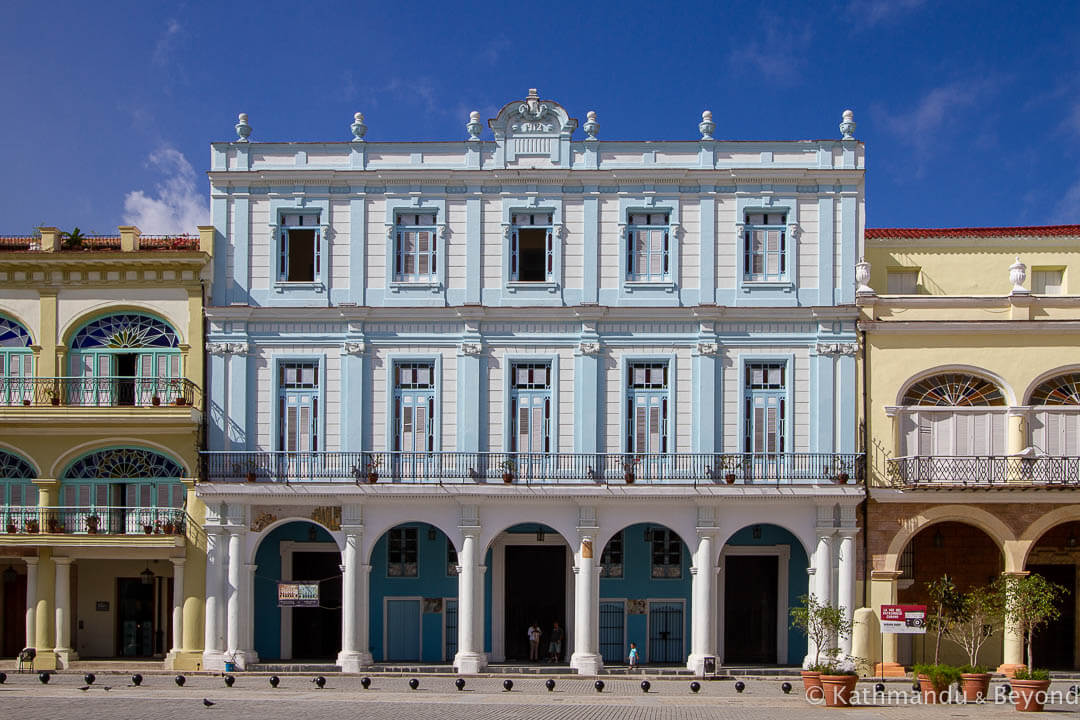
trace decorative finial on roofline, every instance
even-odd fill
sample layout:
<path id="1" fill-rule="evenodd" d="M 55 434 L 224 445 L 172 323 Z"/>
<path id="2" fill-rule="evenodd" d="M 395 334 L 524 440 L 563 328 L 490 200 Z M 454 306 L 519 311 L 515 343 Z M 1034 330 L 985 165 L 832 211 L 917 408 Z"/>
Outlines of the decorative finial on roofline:
<path id="1" fill-rule="evenodd" d="M 848 109 L 842 113 L 842 121 L 839 126 L 839 128 L 842 134 L 842 139 L 847 140 L 854 140 L 854 133 L 856 129 L 856 124 L 854 120 L 854 115 L 852 110 Z"/>
<path id="2" fill-rule="evenodd" d="M 235 142 L 248 142 L 248 139 L 252 131 L 252 127 L 248 123 L 248 117 L 247 113 L 239 113 L 238 117 L 238 121 L 235 128 L 238 138 Z"/>
<path id="3" fill-rule="evenodd" d="M 354 122 L 350 125 L 350 129 L 354 137 L 353 142 L 363 142 L 368 127 L 364 123 L 364 117 L 362 113 L 356 112 L 354 115 Z"/>

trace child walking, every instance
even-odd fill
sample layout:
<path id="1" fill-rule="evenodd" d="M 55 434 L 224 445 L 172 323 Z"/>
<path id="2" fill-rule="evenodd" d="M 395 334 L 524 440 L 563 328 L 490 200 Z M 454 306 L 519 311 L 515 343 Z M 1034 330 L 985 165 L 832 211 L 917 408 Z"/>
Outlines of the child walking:
<path id="1" fill-rule="evenodd" d="M 637 668 L 639 656 L 638 655 L 638 651 L 635 643 L 631 642 L 630 645 L 629 656 L 628 660 L 630 669 L 632 670 Z"/>

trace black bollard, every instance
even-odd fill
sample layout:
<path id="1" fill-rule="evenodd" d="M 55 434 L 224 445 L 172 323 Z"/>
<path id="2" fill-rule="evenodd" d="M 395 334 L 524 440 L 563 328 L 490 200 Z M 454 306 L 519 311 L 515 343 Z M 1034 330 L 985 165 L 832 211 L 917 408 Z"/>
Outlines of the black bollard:
<path id="1" fill-rule="evenodd" d="M 504 690 L 508 692 L 512 691 L 513 685 L 513 681 L 510 679 L 505 679 L 503 682 L 503 686 Z"/>
<path id="2" fill-rule="evenodd" d="M 596 680 L 594 684 L 594 688 L 595 688 L 597 692 L 603 692 L 605 685 L 602 680 Z"/>
<path id="3" fill-rule="evenodd" d="M 546 689 L 550 692 L 554 690 L 556 683 L 554 679 L 550 678 L 546 680 L 545 685 Z"/>
<path id="4" fill-rule="evenodd" d="M 690 683 L 690 690 L 695 694 L 699 692 L 701 688 L 701 686 L 699 682 L 695 680 Z"/>
<path id="5" fill-rule="evenodd" d="M 280 682 L 280 678 L 276 675 L 272 675 L 269 679 L 269 683 L 272 688 L 277 688 Z"/>
<path id="6" fill-rule="evenodd" d="M 463 691 L 466 685 L 466 681 L 462 678 L 456 678 L 455 685 L 458 691 Z"/>
<path id="7" fill-rule="evenodd" d="M 361 681 L 362 688 L 366 690 L 370 687 L 371 681 L 370 677 L 364 676 Z"/>
<path id="8" fill-rule="evenodd" d="M 737 693 L 742 693 L 745 689 L 745 683 L 742 680 L 736 681 L 734 686 Z"/>
<path id="9" fill-rule="evenodd" d="M 788 694 L 792 691 L 792 686 L 790 682 L 785 681 L 781 685 L 781 689 L 784 694 Z"/>
<path id="10" fill-rule="evenodd" d="M 143 676 L 138 673 L 131 675 L 131 680 L 133 685 L 137 687 L 141 686 L 143 680 Z"/>
<path id="11" fill-rule="evenodd" d="M 640 684 L 641 689 L 644 693 L 648 693 L 651 687 L 651 683 L 647 680 L 643 680 Z"/>
<path id="12" fill-rule="evenodd" d="M 234 685 L 236 679 L 232 674 L 228 674 L 224 676 L 224 682 L 226 686 L 230 688 Z"/>
<path id="13" fill-rule="evenodd" d="M 417 678 L 410 679 L 408 684 L 410 688 L 414 691 L 418 689 L 420 683 Z"/>
<path id="14" fill-rule="evenodd" d="M 185 675 L 180 674 L 176 675 L 174 679 L 177 686 L 183 687 L 186 681 Z"/>
<path id="15" fill-rule="evenodd" d="M 96 678 L 95 673 L 86 673 L 84 676 L 84 681 L 86 685 L 91 685 L 95 682 Z"/>
<path id="16" fill-rule="evenodd" d="M 6 682 L 7 676 L 5 672 L 0 672 L 0 684 L 4 684 Z"/>
<path id="17" fill-rule="evenodd" d="M 38 677 L 39 681 L 43 684 L 48 684 L 50 680 L 50 676 L 48 672 L 43 671 L 38 673 Z"/>
<path id="18" fill-rule="evenodd" d="M 323 689 L 326 684 L 326 678 L 320 675 L 314 678 L 314 682 L 319 689 Z"/>
<path id="19" fill-rule="evenodd" d="M 880 693 L 878 694 L 884 693 L 885 689 L 885 683 L 879 682 L 875 684 L 874 690 L 875 688 L 875 693 Z"/>

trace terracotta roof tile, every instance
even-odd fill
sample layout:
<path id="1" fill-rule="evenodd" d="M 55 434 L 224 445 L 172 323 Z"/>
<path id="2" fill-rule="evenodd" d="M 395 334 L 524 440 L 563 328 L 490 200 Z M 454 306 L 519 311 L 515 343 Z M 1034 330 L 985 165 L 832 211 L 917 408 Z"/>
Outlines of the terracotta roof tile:
<path id="1" fill-rule="evenodd" d="M 1080 225 L 1054 225 L 1048 226 L 975 227 L 971 228 L 866 228 L 865 235 L 866 239 L 921 238 L 964 237 L 1021 237 L 1044 236 L 1080 236 Z"/>

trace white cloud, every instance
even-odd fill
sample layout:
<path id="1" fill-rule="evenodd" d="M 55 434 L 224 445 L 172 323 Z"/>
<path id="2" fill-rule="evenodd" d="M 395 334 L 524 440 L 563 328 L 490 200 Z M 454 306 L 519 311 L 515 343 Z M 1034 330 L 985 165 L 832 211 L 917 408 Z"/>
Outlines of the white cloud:
<path id="1" fill-rule="evenodd" d="M 804 64 L 812 39 L 812 33 L 808 27 L 799 32 L 782 31 L 778 29 L 779 23 L 769 16 L 763 18 L 764 38 L 752 40 L 743 39 L 736 43 L 734 48 L 729 55 L 729 61 L 736 70 L 749 69 L 763 76 L 772 83 L 789 85 L 798 82 L 801 68 Z"/>
<path id="2" fill-rule="evenodd" d="M 208 224 L 209 212 L 204 193 L 199 190 L 195 171 L 182 153 L 169 146 L 164 146 L 150 155 L 147 161 L 161 172 L 164 177 L 155 187 L 153 196 L 137 189 L 126 194 L 124 201 L 124 223 L 138 226 L 144 234 L 196 234 L 198 225 Z"/>
<path id="3" fill-rule="evenodd" d="M 154 50 L 152 59 L 154 64 L 160 66 L 165 66 L 169 64 L 171 53 L 182 30 L 182 25 L 175 19 L 169 19 L 166 28 L 158 40 Z"/>
<path id="4" fill-rule="evenodd" d="M 925 4 L 925 0 L 852 0 L 848 5 L 848 13 L 855 19 L 855 24 L 861 28 L 869 28 L 879 24 L 891 21 L 901 15 L 914 10 Z"/>
<path id="5" fill-rule="evenodd" d="M 1059 224 L 1080 224 L 1080 180 L 1077 180 L 1074 184 L 1067 189 L 1060 201 L 1056 205 L 1052 222 Z"/>

